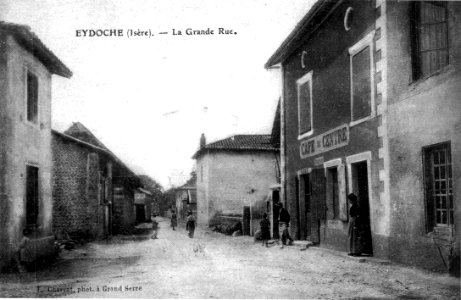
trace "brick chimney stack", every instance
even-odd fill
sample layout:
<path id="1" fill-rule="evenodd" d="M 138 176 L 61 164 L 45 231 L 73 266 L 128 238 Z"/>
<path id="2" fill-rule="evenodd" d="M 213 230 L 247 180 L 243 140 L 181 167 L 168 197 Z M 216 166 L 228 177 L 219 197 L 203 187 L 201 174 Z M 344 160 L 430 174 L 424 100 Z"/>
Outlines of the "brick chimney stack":
<path id="1" fill-rule="evenodd" d="M 200 149 L 203 149 L 205 147 L 206 143 L 206 138 L 204 133 L 202 133 L 200 139 Z"/>

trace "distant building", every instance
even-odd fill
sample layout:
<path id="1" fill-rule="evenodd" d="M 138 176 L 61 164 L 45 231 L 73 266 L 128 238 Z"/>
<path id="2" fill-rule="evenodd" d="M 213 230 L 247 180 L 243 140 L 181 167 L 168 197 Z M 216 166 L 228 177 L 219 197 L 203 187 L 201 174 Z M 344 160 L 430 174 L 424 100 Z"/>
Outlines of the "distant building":
<path id="1" fill-rule="evenodd" d="M 252 230 L 249 223 L 253 212 L 262 213 L 266 211 L 266 199 L 270 186 L 277 183 L 277 162 L 278 150 L 271 142 L 271 135 L 237 135 L 211 143 L 206 144 L 205 138 L 202 134 L 199 150 L 192 157 L 196 159 L 197 181 L 197 216 L 199 224 L 208 224 L 210 219 L 218 215 L 240 216 L 243 221 L 244 233 L 249 234 Z"/>
<path id="2" fill-rule="evenodd" d="M 311 9 L 267 62 L 266 68 L 280 67 L 283 75 L 283 88 L 281 118 L 282 199 L 292 216 L 292 233 L 299 239 L 307 239 L 329 248 L 348 251 L 348 193 L 354 193 L 359 197 L 365 253 L 427 268 L 443 268 L 459 251 L 459 233 L 461 177 L 461 105 L 460 96 L 461 32 L 461 3 L 454 1 L 341 1 L 319 0 Z"/>
<path id="3" fill-rule="evenodd" d="M 150 220 L 152 213 L 159 214 L 158 203 L 158 199 L 155 199 L 153 193 L 143 188 L 138 188 L 135 192 L 134 196 L 135 212 L 136 223 L 141 223 Z"/>
<path id="4" fill-rule="evenodd" d="M 123 233 L 131 230 L 135 224 L 136 216 L 136 211 L 134 195 L 139 185 L 136 175 L 119 159 L 109 150 L 82 124 L 78 122 L 72 125 L 64 134 L 53 130 L 53 229 L 57 235 L 66 233 L 74 237 L 98 238 L 113 234 Z"/>
<path id="5" fill-rule="evenodd" d="M 175 189 L 175 199 L 177 215 L 179 220 L 185 220 L 187 217 L 187 212 L 190 211 L 196 216 L 197 214 L 197 203 L 196 182 L 196 176 L 191 177 L 185 184 Z"/>
<path id="6" fill-rule="evenodd" d="M 0 270 L 9 265 L 23 236 L 23 228 L 32 230 L 31 243 L 37 258 L 53 253 L 52 219 L 51 176 L 52 171 L 51 150 L 51 80 L 53 73 L 68 78 L 73 74 L 42 42 L 27 26 L 0 22 L 0 137 L 1 141 L 0 152 Z"/>

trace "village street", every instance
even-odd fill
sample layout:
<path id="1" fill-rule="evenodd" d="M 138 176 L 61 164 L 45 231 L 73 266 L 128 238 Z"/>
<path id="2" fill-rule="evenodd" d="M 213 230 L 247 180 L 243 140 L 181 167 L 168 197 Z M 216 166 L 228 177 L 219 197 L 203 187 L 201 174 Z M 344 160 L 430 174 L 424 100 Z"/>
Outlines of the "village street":
<path id="1" fill-rule="evenodd" d="M 19 274 L 0 274 L 0 297 L 86 297 L 175 298 L 305 298 L 328 299 L 362 297 L 459 299 L 459 279 L 406 267 L 349 257 L 344 254 L 315 247 L 311 247 L 306 250 L 296 246 L 282 248 L 276 244 L 268 248 L 262 247 L 260 243 L 255 244 L 250 237 L 232 237 L 197 229 L 195 239 L 188 239 L 184 228 L 172 232 L 167 219 L 160 221 L 161 228 L 158 240 L 135 238 L 115 237 L 109 242 L 102 241 L 90 243 L 71 251 L 64 250 L 59 260 L 44 270 Z"/>

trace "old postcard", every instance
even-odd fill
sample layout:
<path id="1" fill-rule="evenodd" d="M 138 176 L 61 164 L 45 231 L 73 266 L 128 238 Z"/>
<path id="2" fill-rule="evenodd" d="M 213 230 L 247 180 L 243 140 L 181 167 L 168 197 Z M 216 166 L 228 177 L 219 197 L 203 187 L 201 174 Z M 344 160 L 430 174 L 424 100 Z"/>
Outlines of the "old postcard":
<path id="1" fill-rule="evenodd" d="M 328 299 L 349 298 L 410 299 L 459 299 L 461 192 L 461 1 L 331 0 L 63 0 L 0 0 L 0 297 L 49 298 L 239 298 Z"/>

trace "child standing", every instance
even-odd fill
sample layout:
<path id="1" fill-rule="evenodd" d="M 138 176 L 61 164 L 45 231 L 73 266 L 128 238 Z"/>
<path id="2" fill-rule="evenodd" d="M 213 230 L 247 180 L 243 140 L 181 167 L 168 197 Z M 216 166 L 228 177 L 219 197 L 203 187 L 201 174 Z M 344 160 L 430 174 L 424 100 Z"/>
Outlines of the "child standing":
<path id="1" fill-rule="evenodd" d="M 267 213 L 263 213 L 263 218 L 260 223 L 261 231 L 262 246 L 264 246 L 268 247 L 268 241 L 270 238 L 270 222 L 268 219 Z"/>
<path id="2" fill-rule="evenodd" d="M 193 238 L 195 229 L 195 220 L 194 216 L 193 216 L 191 211 L 188 211 L 187 215 L 189 216 L 187 218 L 186 229 L 189 233 L 189 237 L 192 238 Z"/>
<path id="3" fill-rule="evenodd" d="M 153 233 L 151 237 L 153 239 L 157 239 L 158 229 L 158 222 L 156 216 L 156 214 L 152 214 L 151 221 L 152 219 L 152 225 Z"/>

